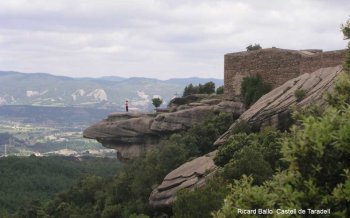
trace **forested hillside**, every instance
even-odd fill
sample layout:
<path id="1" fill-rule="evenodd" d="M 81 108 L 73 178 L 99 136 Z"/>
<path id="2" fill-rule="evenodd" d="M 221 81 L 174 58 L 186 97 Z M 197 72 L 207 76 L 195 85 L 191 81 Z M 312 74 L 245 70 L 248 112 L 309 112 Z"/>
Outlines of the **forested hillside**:
<path id="1" fill-rule="evenodd" d="M 10 217 L 25 217 L 31 215 L 36 216 L 40 213 L 42 216 L 57 217 L 89 217 L 93 218 L 102 217 L 140 217 L 151 216 L 155 211 L 149 206 L 148 199 L 151 192 L 155 185 L 160 183 L 166 174 L 191 158 L 203 155 L 215 148 L 212 145 L 215 139 L 225 131 L 233 121 L 232 114 L 220 114 L 207 117 L 200 123 L 195 125 L 187 131 L 173 135 L 168 139 L 161 142 L 161 146 L 149 151 L 144 155 L 129 162 L 122 168 L 114 179 L 101 178 L 96 176 L 91 176 L 85 177 L 68 190 L 57 195 L 48 204 L 41 202 L 40 204 L 32 205 Z"/>
<path id="2" fill-rule="evenodd" d="M 52 198 L 59 192 L 66 190 L 74 184 L 76 184 L 79 179 L 88 175 L 93 175 L 96 177 L 112 178 L 116 174 L 122 165 L 117 159 L 101 158 L 92 158 L 92 157 L 80 159 L 73 157 L 37 157 L 33 156 L 27 157 L 19 157 L 11 156 L 0 158 L 0 215 L 7 213 L 11 213 L 18 211 L 22 208 L 26 208 L 33 203 L 44 202 Z"/>

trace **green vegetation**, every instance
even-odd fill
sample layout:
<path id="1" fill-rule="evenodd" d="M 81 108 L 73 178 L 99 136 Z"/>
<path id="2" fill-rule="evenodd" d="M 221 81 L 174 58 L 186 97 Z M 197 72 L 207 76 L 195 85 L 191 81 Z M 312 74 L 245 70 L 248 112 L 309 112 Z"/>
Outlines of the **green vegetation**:
<path id="1" fill-rule="evenodd" d="M 219 86 L 216 90 L 216 94 L 219 95 L 220 94 L 224 94 L 224 86 Z"/>
<path id="2" fill-rule="evenodd" d="M 238 179 L 243 175 L 251 175 L 256 183 L 260 184 L 270 177 L 276 170 L 284 168 L 285 166 L 281 160 L 281 145 L 280 140 L 286 136 L 286 134 L 280 132 L 272 129 L 267 129 L 259 133 L 253 134 L 254 133 L 248 134 L 242 133 L 232 136 L 227 144 L 219 148 L 218 154 L 215 159 L 216 164 L 223 167 L 222 177 L 229 180 Z"/>
<path id="3" fill-rule="evenodd" d="M 260 75 L 255 75 L 257 76 L 252 76 L 244 77 L 241 83 L 241 94 L 243 99 L 243 103 L 244 103 L 246 108 L 248 108 L 254 103 L 262 96 L 270 91 L 271 89 L 270 85 L 264 83 Z"/>
<path id="4" fill-rule="evenodd" d="M 280 209 L 291 209 L 295 208 L 300 209 L 330 209 L 331 213 L 330 217 L 350 217 L 350 170 L 350 151 L 349 147 L 350 143 L 350 77 L 349 72 L 346 71 L 338 77 L 333 91 L 327 94 L 326 99 L 328 106 L 321 110 L 317 107 L 311 107 L 307 109 L 296 112 L 294 116 L 299 122 L 291 128 L 290 136 L 284 137 L 281 142 L 281 160 L 285 161 L 286 168 L 276 172 L 271 179 L 261 184 L 257 183 L 253 175 L 244 176 L 240 179 L 234 181 L 230 188 L 230 193 L 226 196 L 223 207 L 213 214 L 215 218 L 229 217 L 241 217 L 234 208 L 255 209 L 259 208 Z M 226 155 L 221 155 L 221 160 L 227 161 Z M 349 37 L 346 33 L 350 30 L 345 30 L 344 36 Z M 306 215 L 311 216 L 307 210 Z M 346 26 L 349 27 L 349 21 Z"/>
<path id="5" fill-rule="evenodd" d="M 163 102 L 163 100 L 158 97 L 157 98 L 153 98 L 152 101 L 153 106 L 156 108 L 158 108 Z"/>
<path id="6" fill-rule="evenodd" d="M 293 116 L 296 121 L 288 133 L 266 128 L 262 131 L 253 133 L 250 124 L 241 121 L 226 144 L 220 147 L 214 161 L 220 168 L 208 181 L 206 185 L 191 192 L 183 191 L 178 193 L 176 202 L 173 207 L 173 214 L 175 218 L 204 217 L 256 217 L 254 216 L 237 214 L 237 209 L 330 209 L 332 217 L 350 217 L 350 73 L 345 72 L 338 77 L 333 90 L 326 97 L 327 106 L 325 108 L 311 107 L 294 112 Z M 172 135 L 169 139 L 164 139 L 160 146 L 127 163 L 113 180 L 93 175 L 85 177 L 67 191 L 60 193 L 51 201 L 45 204 L 39 201 L 34 201 L 11 217 L 80 217 L 95 218 L 123 217 L 144 218 L 153 215 L 154 211 L 148 204 L 148 198 L 153 188 L 157 186 L 169 172 L 190 159 L 207 153 L 215 149 L 212 144 L 217 137 L 227 130 L 233 120 L 232 115 L 225 114 L 209 115 L 203 122 L 195 125 L 187 131 Z M 257 90 L 263 91 L 267 88 L 258 77 L 245 79 L 246 84 L 242 84 L 242 92 L 248 106 L 258 99 Z M 349 30 L 343 30 L 346 37 L 348 37 Z M 313 216 L 306 212 L 307 217 Z"/>
<path id="7" fill-rule="evenodd" d="M 219 209 L 222 206 L 224 197 L 230 192 L 228 188 L 227 183 L 223 178 L 218 175 L 214 175 L 204 187 L 198 188 L 193 191 L 188 191 L 184 190 L 179 192 L 177 195 L 177 199 L 173 206 L 173 212 L 175 218 L 203 218 L 210 217 L 211 212 Z"/>
<path id="8" fill-rule="evenodd" d="M 280 159 L 281 155 L 280 151 L 281 145 L 280 140 L 286 136 L 286 134 L 270 129 L 257 134 L 247 134 L 243 133 L 233 136 L 226 145 L 220 147 L 214 163 L 222 167 L 209 181 L 204 187 L 198 188 L 193 191 L 182 191 L 177 195 L 177 199 L 173 207 L 174 217 L 178 218 L 197 217 L 212 217 L 211 213 L 216 210 L 220 209 L 223 205 L 225 197 L 229 194 L 230 190 L 229 184 L 235 179 L 239 179 L 244 175 L 251 175 L 258 180 L 255 182 L 260 184 L 270 178 L 274 172 L 286 167 Z"/>
<path id="9" fill-rule="evenodd" d="M 187 131 L 173 135 L 168 139 L 164 140 L 159 147 L 149 151 L 140 157 L 130 161 L 121 169 L 116 177 L 108 180 L 100 177 L 94 176 L 85 177 L 76 185 L 67 191 L 56 195 L 55 199 L 46 204 L 31 206 L 19 212 L 20 217 L 24 217 L 31 213 L 37 214 L 42 213 L 47 216 L 56 217 L 125 217 L 137 216 L 152 215 L 153 211 L 148 204 L 148 199 L 151 192 L 154 187 L 161 182 L 166 174 L 191 158 L 205 154 L 215 149 L 212 145 L 216 138 L 226 131 L 233 121 L 232 114 L 208 114 L 208 117 L 201 123 L 195 125 Z"/>
<path id="10" fill-rule="evenodd" d="M 259 45 L 261 44 L 253 44 L 255 45 L 250 44 L 250 45 L 246 47 L 247 51 L 250 51 L 259 50 L 263 48 Z"/>
<path id="11" fill-rule="evenodd" d="M 17 157 L 12 156 L 0 159 L 0 215 L 7 212 L 12 213 L 22 207 L 26 207 L 35 201 L 44 202 L 50 199 L 57 193 L 67 189 L 72 185 L 83 175 L 91 174 L 106 177 L 115 175 L 121 166 L 120 162 L 116 159 L 98 158 L 85 158 L 81 160 L 73 157 L 37 157 L 33 156 L 27 157 Z"/>
<path id="12" fill-rule="evenodd" d="M 349 169 L 350 167 L 350 149 L 348 148 L 350 143 L 350 128 L 349 124 L 350 116 L 350 106 L 344 102 L 340 104 L 327 108 L 321 117 L 317 116 L 309 115 L 302 116 L 300 122 L 302 126 L 294 126 L 291 130 L 291 137 L 286 137 L 282 143 L 282 155 L 288 166 L 286 170 L 275 173 L 272 179 L 259 186 L 254 185 L 254 179 L 251 177 L 245 177 L 240 180 L 235 181 L 231 189 L 230 193 L 226 198 L 224 206 L 217 212 L 215 217 L 240 217 L 232 207 L 255 209 L 253 208 L 311 208 L 315 209 L 330 208 L 332 212 L 332 217 L 350 217 L 349 203 L 350 181 Z M 334 98 L 338 98 L 343 94 L 336 91 L 330 95 Z M 335 86 L 339 87 L 339 83 Z"/>
<path id="13" fill-rule="evenodd" d="M 100 153 L 101 157 L 109 151 L 100 145 L 102 144 L 95 141 L 82 138 L 82 130 L 86 128 L 88 124 L 82 124 L 71 120 L 67 124 L 49 123 L 44 124 L 36 123 L 23 123 L 22 120 L 13 120 L 12 117 L 0 116 L 0 155 L 4 155 L 4 145 L 7 144 L 7 154 L 12 155 L 27 156 L 33 153 L 40 153 L 44 155 L 49 155 L 49 153 L 56 152 L 63 149 L 69 149 L 78 152 L 85 152 L 89 149 Z"/>
<path id="14" fill-rule="evenodd" d="M 350 41 L 348 44 L 348 49 L 343 66 L 344 67 L 344 71 L 350 74 Z M 349 19 L 346 23 L 341 26 L 342 31 L 345 39 L 350 39 L 350 21 Z"/>
<path id="15" fill-rule="evenodd" d="M 192 83 L 185 87 L 183 94 L 183 96 L 187 96 L 193 94 L 210 94 L 215 93 L 215 84 L 212 82 L 208 82 L 203 85 L 201 84 L 197 85 L 199 86 L 194 86 Z"/>
<path id="16" fill-rule="evenodd" d="M 294 94 L 297 100 L 297 102 L 299 102 L 303 100 L 307 93 L 305 93 L 307 92 L 303 89 L 298 88 L 300 89 L 295 90 Z"/>
<path id="17" fill-rule="evenodd" d="M 307 208 L 316 209 L 330 208 L 332 217 L 350 217 L 350 211 L 349 207 L 350 201 L 350 151 L 349 147 L 350 141 L 350 127 L 349 123 L 350 117 L 350 75 L 345 73 L 338 76 L 333 92 L 325 96 L 329 106 L 325 109 L 315 106 L 299 109 L 293 114 L 293 118 L 297 120 L 296 125 L 291 128 L 290 133 L 282 133 L 276 130 L 266 129 L 258 133 L 251 133 L 252 127 L 247 123 L 242 121 L 237 124 L 233 135 L 226 144 L 220 147 L 214 162 L 222 168 L 216 173 L 214 180 L 221 182 L 210 182 L 204 187 L 191 192 L 183 192 L 179 193 L 173 209 L 175 217 L 215 217 L 219 218 L 226 217 L 256 217 L 256 215 L 243 215 L 237 214 L 237 208 L 248 209 L 266 208 L 271 209 L 303 209 Z M 306 96 L 302 90 L 295 93 L 299 101 Z M 215 212 L 213 210 L 221 204 L 221 208 Z M 229 189 L 226 197 L 222 198 Z M 217 188 L 216 183 L 220 184 Z"/>

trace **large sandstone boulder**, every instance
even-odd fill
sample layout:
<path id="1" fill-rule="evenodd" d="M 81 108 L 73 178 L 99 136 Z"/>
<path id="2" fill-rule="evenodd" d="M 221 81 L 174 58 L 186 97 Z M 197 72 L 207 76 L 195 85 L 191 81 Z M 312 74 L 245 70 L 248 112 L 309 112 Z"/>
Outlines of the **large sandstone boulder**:
<path id="1" fill-rule="evenodd" d="M 215 143 L 216 146 L 219 146 L 227 141 L 236 125 L 242 120 L 244 120 L 253 125 L 259 128 L 266 126 L 273 126 L 277 127 L 283 120 L 290 111 L 291 106 L 295 105 L 299 107 L 303 107 L 307 105 L 316 104 L 321 105 L 325 103 L 323 96 L 325 92 L 329 90 L 334 82 L 334 80 L 338 73 L 342 71 L 341 65 L 336 67 L 322 68 L 310 74 L 307 73 L 288 81 L 282 85 L 263 96 L 253 105 L 241 115 L 239 119 L 231 126 L 229 130 L 220 137 Z M 302 100 L 298 101 L 295 95 L 295 91 L 299 89 L 304 90 L 306 95 Z"/>
<path id="2" fill-rule="evenodd" d="M 111 143 L 120 144 L 118 143 L 127 144 L 144 143 L 146 139 L 151 138 L 155 133 L 151 131 L 149 127 L 150 127 L 154 117 L 150 114 L 134 113 L 112 113 L 107 118 L 85 129 L 83 134 L 85 138 L 96 139 L 102 143 Z"/>
<path id="3" fill-rule="evenodd" d="M 212 152 L 204 156 L 197 158 L 182 165 L 168 174 L 164 179 L 161 185 L 160 185 L 155 189 L 152 192 L 149 199 L 150 204 L 154 207 L 159 208 L 169 207 L 176 199 L 176 192 L 183 189 L 187 189 L 192 190 L 199 187 L 203 186 L 208 178 L 216 171 L 217 167 L 214 163 L 213 159 L 215 156 L 216 152 Z"/>
<path id="4" fill-rule="evenodd" d="M 91 126 L 84 130 L 83 134 L 84 138 L 95 139 L 106 147 L 116 149 L 118 152 L 118 159 L 130 159 L 140 155 L 140 154 L 146 150 L 146 146 L 151 147 L 158 143 L 158 139 L 159 137 L 156 132 L 151 131 L 150 127 L 153 121 L 154 117 L 152 114 L 132 113 L 112 113 L 105 119 Z"/>
<path id="5" fill-rule="evenodd" d="M 91 139 L 95 139 L 101 143 L 106 147 L 118 150 L 118 154 L 121 159 L 130 159 L 139 155 L 149 148 L 153 147 L 158 144 L 160 139 L 165 136 L 173 133 L 185 130 L 189 128 L 196 123 L 200 122 L 206 115 L 213 113 L 225 112 L 240 115 L 243 111 L 243 106 L 241 103 L 226 101 L 222 102 L 214 99 L 201 102 L 199 106 L 187 105 L 189 109 L 185 109 L 174 112 L 159 113 L 158 115 L 154 114 L 132 113 L 114 113 L 110 115 L 105 119 L 89 127 L 83 132 L 83 137 Z"/>
<path id="6" fill-rule="evenodd" d="M 198 106 L 187 109 L 174 112 L 170 113 L 164 113 L 157 116 L 152 123 L 151 128 L 152 131 L 165 133 L 168 132 L 177 132 L 186 129 L 190 127 L 195 123 L 200 121 L 207 115 L 211 113 L 215 113 L 224 112 L 231 113 L 240 115 L 243 111 L 243 107 L 242 103 L 238 102 L 225 101 L 219 103 L 216 105 L 206 105 L 202 104 Z"/>

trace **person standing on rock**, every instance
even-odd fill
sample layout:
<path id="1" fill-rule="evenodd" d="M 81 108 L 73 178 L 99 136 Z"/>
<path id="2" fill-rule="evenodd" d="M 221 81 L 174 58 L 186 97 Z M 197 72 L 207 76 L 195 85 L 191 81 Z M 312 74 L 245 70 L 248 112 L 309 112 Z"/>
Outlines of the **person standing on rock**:
<path id="1" fill-rule="evenodd" d="M 125 101 L 125 107 L 127 113 L 128 111 L 128 100 Z"/>

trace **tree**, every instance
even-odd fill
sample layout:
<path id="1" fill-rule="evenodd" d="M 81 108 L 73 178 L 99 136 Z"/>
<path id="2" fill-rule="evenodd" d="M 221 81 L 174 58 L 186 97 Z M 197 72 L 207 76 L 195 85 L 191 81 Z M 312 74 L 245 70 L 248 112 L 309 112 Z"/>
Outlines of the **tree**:
<path id="1" fill-rule="evenodd" d="M 194 94 L 210 94 L 215 93 L 215 83 L 211 82 L 208 82 L 203 85 L 204 84 L 199 84 L 196 86 L 195 87 L 192 83 L 185 87 L 183 94 L 183 97 Z"/>
<path id="2" fill-rule="evenodd" d="M 253 44 L 255 45 L 250 44 L 250 45 L 246 47 L 247 51 L 250 51 L 259 50 L 263 48 L 259 45 L 261 44 Z"/>
<path id="3" fill-rule="evenodd" d="M 243 99 L 243 103 L 244 103 L 246 108 L 248 108 L 254 103 L 262 96 L 271 90 L 271 87 L 263 82 L 261 76 L 259 75 L 255 75 L 257 76 L 252 76 L 244 77 L 241 83 L 241 94 Z"/>
<path id="4" fill-rule="evenodd" d="M 350 37 L 350 20 L 349 20 L 344 24 L 343 24 L 341 28 L 344 36 L 346 38 L 344 39 L 349 39 Z"/>
<path id="5" fill-rule="evenodd" d="M 348 44 L 348 49 L 343 66 L 344 66 L 344 71 L 348 73 L 349 75 L 350 73 L 350 41 Z M 350 21 L 349 19 L 346 23 L 341 26 L 342 31 L 344 36 L 344 39 L 350 39 Z"/>
<path id="6" fill-rule="evenodd" d="M 211 82 L 208 82 L 203 85 L 199 84 L 201 86 L 199 86 L 200 88 L 199 93 L 204 94 L 210 94 L 215 93 L 215 83 L 214 83 L 210 81 Z"/>
<path id="7" fill-rule="evenodd" d="M 219 86 L 216 90 L 216 94 L 224 94 L 224 86 Z"/>
<path id="8" fill-rule="evenodd" d="M 163 102 L 163 100 L 161 98 L 157 97 L 152 99 L 152 104 L 156 107 L 154 108 L 158 108 Z"/>
<path id="9" fill-rule="evenodd" d="M 183 96 L 187 96 L 193 94 L 194 94 L 194 87 L 192 83 L 189 84 L 189 85 L 185 87 L 183 94 Z"/>

